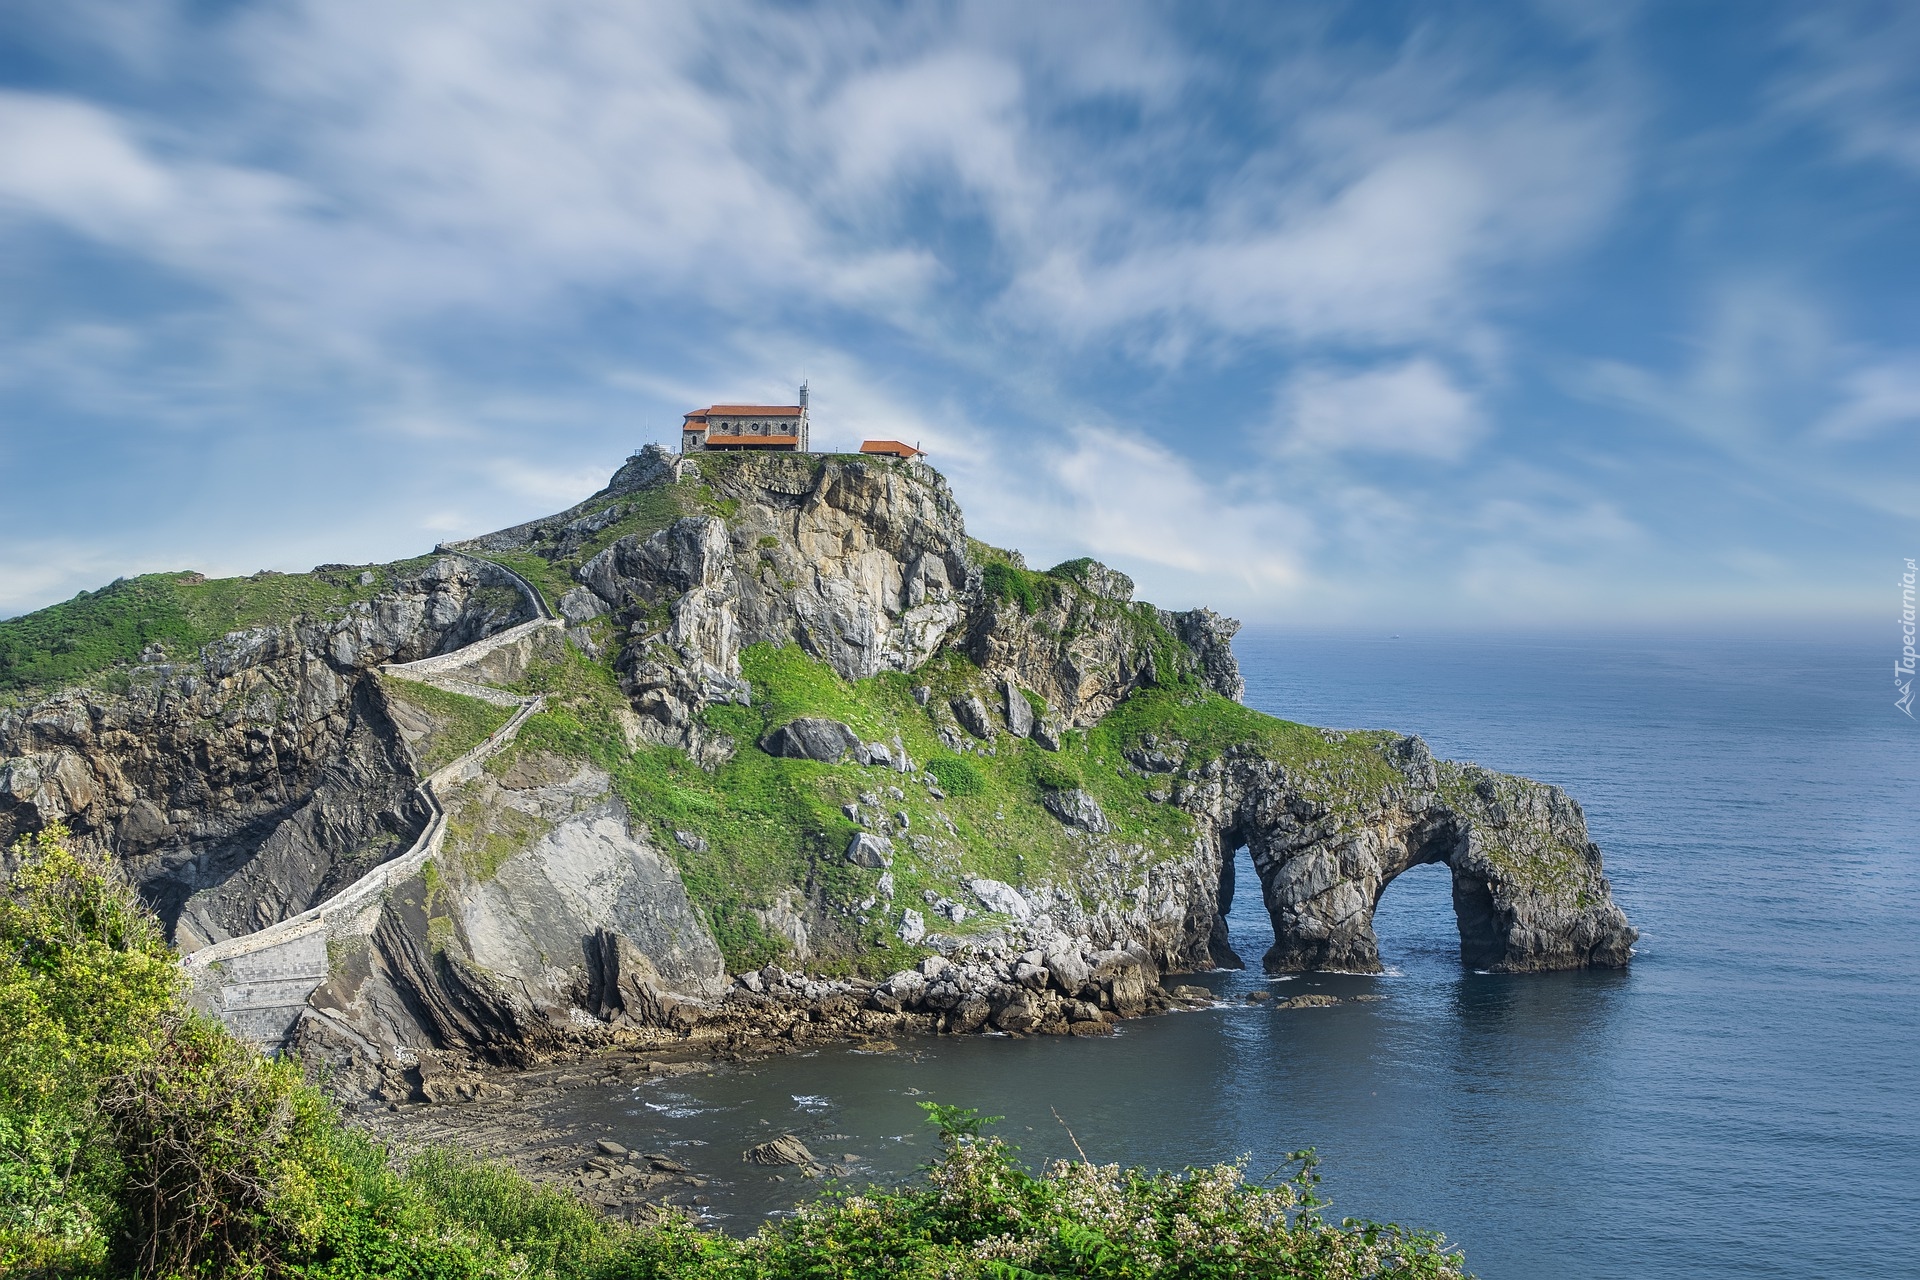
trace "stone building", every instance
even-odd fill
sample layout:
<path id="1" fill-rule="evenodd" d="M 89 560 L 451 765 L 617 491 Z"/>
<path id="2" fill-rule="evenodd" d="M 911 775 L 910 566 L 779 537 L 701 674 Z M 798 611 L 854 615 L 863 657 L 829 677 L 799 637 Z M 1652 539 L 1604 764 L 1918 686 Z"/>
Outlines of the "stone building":
<path id="1" fill-rule="evenodd" d="M 682 452 L 721 451 L 770 451 L 809 452 L 808 388 L 803 384 L 799 390 L 797 406 L 716 405 L 686 413 L 683 424 Z"/>

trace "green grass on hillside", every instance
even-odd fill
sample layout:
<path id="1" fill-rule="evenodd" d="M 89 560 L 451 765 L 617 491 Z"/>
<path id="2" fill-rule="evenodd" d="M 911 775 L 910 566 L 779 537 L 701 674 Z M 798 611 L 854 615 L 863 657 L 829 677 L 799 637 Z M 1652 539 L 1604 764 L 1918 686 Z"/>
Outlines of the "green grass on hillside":
<path id="1" fill-rule="evenodd" d="M 1098 756 L 1138 744 L 1151 732 L 1168 748 L 1176 744 L 1190 765 L 1202 765 L 1243 743 L 1288 768 L 1306 789 L 1378 792 L 1401 778 L 1384 753 L 1401 735 L 1388 731 L 1330 731 L 1282 720 L 1215 695 L 1148 689 L 1130 696 L 1091 732 L 1091 747 Z"/>
<path id="2" fill-rule="evenodd" d="M 418 752 L 424 771 L 432 772 L 457 759 L 499 730 L 515 714 L 511 707 L 498 706 L 483 699 L 449 691 L 420 682 L 384 674 L 379 677 L 387 696 L 407 702 L 427 715 L 433 723 L 423 750 Z"/>
<path id="3" fill-rule="evenodd" d="M 231 631 L 308 616 L 336 613 L 392 587 L 397 577 L 431 563 L 425 558 L 391 565 L 330 568 L 305 574 L 263 574 L 250 577 L 208 580 L 195 573 L 164 573 L 124 579 L 40 611 L 0 622 L 0 693 L 62 687 L 136 660 L 148 644 L 160 643 L 174 660 L 192 659 L 202 646 Z M 363 569 L 373 572 L 373 584 L 362 587 L 358 578 Z"/>

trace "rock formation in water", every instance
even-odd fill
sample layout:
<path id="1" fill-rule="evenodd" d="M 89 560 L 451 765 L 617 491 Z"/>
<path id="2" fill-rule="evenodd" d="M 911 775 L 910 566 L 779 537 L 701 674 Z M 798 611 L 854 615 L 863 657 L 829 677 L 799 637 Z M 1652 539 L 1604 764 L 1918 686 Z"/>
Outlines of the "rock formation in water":
<path id="1" fill-rule="evenodd" d="M 1223 924 L 1236 849 L 1249 848 L 1275 933 L 1268 970 L 1380 968 L 1371 915 L 1387 883 L 1412 865 L 1447 863 L 1466 965 L 1505 972 L 1626 964 L 1635 935 L 1613 901 L 1579 806 L 1555 787 L 1434 759 L 1417 737 L 1310 729 L 1244 709 L 1229 619 L 1135 603 L 1128 577 L 1088 559 L 1036 573 L 1014 554 L 971 541 L 945 480 L 921 463 L 806 455 L 677 457 L 650 447 L 576 508 L 397 566 L 333 567 L 278 584 L 137 580 L 204 628 L 272 588 L 284 614 L 172 654 L 150 645 L 47 692 L 15 678 L 0 707 L 0 838 L 58 821 L 118 856 L 199 964 L 203 1002 L 264 1040 L 291 1036 L 387 1089 L 431 1089 L 437 1051 L 511 1062 L 610 1034 L 727 1037 L 901 1028 L 1084 1034 L 1170 1002 L 1159 975 L 1232 962 Z M 101 595 L 0 626 L 0 670 L 23 636 L 71 633 L 109 653 L 133 605 Z"/>

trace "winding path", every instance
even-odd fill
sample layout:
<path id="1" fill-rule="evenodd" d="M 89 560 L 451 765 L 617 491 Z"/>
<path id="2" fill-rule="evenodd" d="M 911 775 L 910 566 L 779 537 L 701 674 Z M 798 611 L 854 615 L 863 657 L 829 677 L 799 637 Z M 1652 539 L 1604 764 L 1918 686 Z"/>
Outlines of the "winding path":
<path id="1" fill-rule="evenodd" d="M 192 984 L 191 1002 L 244 1038 L 267 1049 L 284 1046 L 312 995 L 330 976 L 329 943 L 372 933 L 389 888 L 410 878 L 441 851 L 448 826 L 437 790 L 474 778 L 487 759 L 514 739 L 522 725 L 544 705 L 544 695 L 522 697 L 463 678 L 459 674 L 490 654 L 541 631 L 563 627 L 535 586 L 506 566 L 463 553 L 450 553 L 505 573 L 523 591 L 536 616 L 531 620 L 485 637 L 451 653 L 380 667 L 382 674 L 517 708 L 511 718 L 484 741 L 421 780 L 416 788 L 430 819 L 407 851 L 378 866 L 324 902 L 266 928 L 198 949 L 182 959 Z"/>

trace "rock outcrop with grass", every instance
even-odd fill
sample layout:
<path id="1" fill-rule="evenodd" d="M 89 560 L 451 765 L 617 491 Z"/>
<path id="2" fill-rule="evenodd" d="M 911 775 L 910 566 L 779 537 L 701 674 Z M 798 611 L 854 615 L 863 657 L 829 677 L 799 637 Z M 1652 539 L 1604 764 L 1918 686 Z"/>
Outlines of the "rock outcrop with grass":
<path id="1" fill-rule="evenodd" d="M 1222 926 L 1236 849 L 1250 848 L 1275 932 L 1267 968 L 1378 969 L 1370 916 L 1386 883 L 1413 864 L 1449 864 L 1466 964 L 1504 972 L 1626 963 L 1635 934 L 1614 903 L 1578 805 L 1553 787 L 1433 759 L 1420 740 L 1386 732 L 1328 732 L 1244 708 L 1229 619 L 1136 603 L 1128 577 L 1088 559 L 1036 573 L 1017 555 L 971 540 L 945 480 L 922 463 L 830 456 L 671 455 L 649 447 L 574 509 L 399 564 L 204 584 L 176 575 L 124 583 L 0 628 L 0 839 L 59 820 L 120 858 L 186 948 L 263 930 L 318 929 L 319 966 L 296 1037 L 376 1094 L 457 1096 L 467 1056 L 510 1062 L 606 1038 L 725 1040 L 926 1030 L 1102 1035 L 1114 1019 L 1169 1006 L 1162 974 L 1235 963 Z M 389 873 L 349 925 L 307 911 L 411 846 L 404 875 Z"/>

